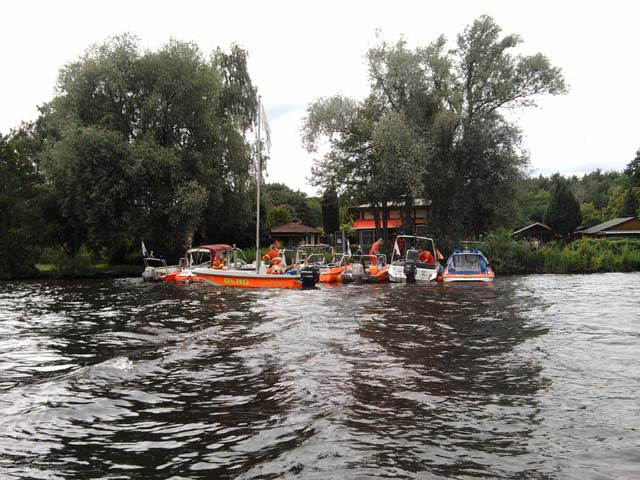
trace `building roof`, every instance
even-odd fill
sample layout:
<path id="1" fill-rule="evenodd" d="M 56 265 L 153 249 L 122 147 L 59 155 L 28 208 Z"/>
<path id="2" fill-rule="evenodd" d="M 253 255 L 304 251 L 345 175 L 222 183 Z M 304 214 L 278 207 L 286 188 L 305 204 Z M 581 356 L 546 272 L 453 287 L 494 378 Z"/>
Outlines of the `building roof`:
<path id="1" fill-rule="evenodd" d="M 613 227 L 615 227 L 635 219 L 635 217 L 625 217 L 623 218 L 618 218 L 604 222 L 598 225 L 592 227 L 588 229 L 581 231 L 581 234 L 596 234 L 603 231 L 611 229 Z"/>
<path id="2" fill-rule="evenodd" d="M 272 234 L 276 233 L 281 234 L 287 234 L 292 233 L 296 234 L 313 233 L 321 233 L 320 230 L 300 223 L 289 223 L 284 225 L 278 226 L 270 230 Z"/>
<path id="3" fill-rule="evenodd" d="M 521 234 L 528 230 L 530 230 L 536 228 L 541 228 L 550 232 L 553 233 L 553 231 L 551 228 L 544 224 L 539 222 L 535 222 L 535 223 L 529 225 L 518 230 L 513 232 L 513 235 L 516 235 Z"/>

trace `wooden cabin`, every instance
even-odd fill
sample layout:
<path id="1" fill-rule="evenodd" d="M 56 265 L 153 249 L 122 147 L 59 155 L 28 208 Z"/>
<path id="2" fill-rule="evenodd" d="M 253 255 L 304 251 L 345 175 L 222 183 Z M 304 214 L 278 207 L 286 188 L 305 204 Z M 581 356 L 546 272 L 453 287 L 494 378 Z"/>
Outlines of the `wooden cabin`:
<path id="1" fill-rule="evenodd" d="M 549 243 L 554 237 L 554 233 L 552 229 L 543 223 L 536 222 L 513 232 L 512 237 L 524 239 L 530 242 L 534 241 L 540 244 Z"/>
<path id="2" fill-rule="evenodd" d="M 635 217 L 626 217 L 622 218 L 616 218 L 576 233 L 583 238 L 625 238 L 640 239 L 640 220 Z"/>
<path id="3" fill-rule="evenodd" d="M 320 238 L 321 232 L 319 229 L 305 225 L 301 223 L 290 223 L 270 229 L 271 242 L 278 240 L 284 245 L 291 244 L 297 245 L 302 244 L 316 244 L 320 243 Z"/>

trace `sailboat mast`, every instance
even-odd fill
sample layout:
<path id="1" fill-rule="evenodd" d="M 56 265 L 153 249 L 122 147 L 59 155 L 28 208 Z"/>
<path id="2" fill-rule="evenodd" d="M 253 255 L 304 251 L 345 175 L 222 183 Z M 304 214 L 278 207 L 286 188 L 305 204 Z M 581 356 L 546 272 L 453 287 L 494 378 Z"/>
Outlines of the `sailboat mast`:
<path id="1" fill-rule="evenodd" d="M 259 274 L 261 260 L 260 249 L 260 195 L 261 173 L 261 122 L 262 124 L 261 112 L 262 108 L 261 103 L 261 96 L 258 94 L 257 131 L 257 150 L 256 181 L 256 273 Z"/>

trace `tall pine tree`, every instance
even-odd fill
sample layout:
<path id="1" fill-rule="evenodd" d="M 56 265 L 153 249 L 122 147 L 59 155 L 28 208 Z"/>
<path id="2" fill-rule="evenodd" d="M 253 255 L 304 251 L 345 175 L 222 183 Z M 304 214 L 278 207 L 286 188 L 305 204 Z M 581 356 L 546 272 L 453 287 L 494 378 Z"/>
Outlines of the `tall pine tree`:
<path id="1" fill-rule="evenodd" d="M 555 184 L 553 188 L 551 199 L 545 214 L 545 223 L 557 234 L 563 237 L 570 237 L 581 223 L 582 215 L 579 203 L 574 195 L 569 188 L 567 182 L 562 178 L 557 176 L 555 180 Z"/>

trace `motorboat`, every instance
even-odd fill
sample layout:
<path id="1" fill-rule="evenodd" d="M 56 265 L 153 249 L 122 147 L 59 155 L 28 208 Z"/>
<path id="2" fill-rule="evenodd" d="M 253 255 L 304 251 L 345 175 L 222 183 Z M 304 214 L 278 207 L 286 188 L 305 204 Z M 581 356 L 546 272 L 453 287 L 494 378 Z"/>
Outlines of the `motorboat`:
<path id="1" fill-rule="evenodd" d="M 486 258 L 480 250 L 476 249 L 472 250 L 455 250 L 448 260 L 442 275 L 444 282 L 467 281 L 471 281 L 490 282 L 494 280 L 495 274 Z"/>
<path id="2" fill-rule="evenodd" d="M 338 282 L 347 268 L 349 268 L 351 263 L 350 256 L 345 253 L 343 254 L 334 254 L 332 259 L 323 270 L 320 270 L 319 281 L 325 283 L 329 283 Z"/>
<path id="3" fill-rule="evenodd" d="M 260 131 L 263 121 L 261 117 L 262 107 L 260 98 L 258 104 L 256 164 L 256 259 L 250 269 L 242 265 L 240 269 L 234 256 L 225 268 L 212 268 L 212 266 L 201 266 L 193 269 L 193 273 L 202 279 L 206 284 L 233 287 L 256 288 L 307 288 L 314 287 L 319 278 L 319 271 L 317 267 L 304 265 L 297 269 L 286 269 L 286 260 L 282 252 L 274 258 L 269 269 L 262 261 L 260 254 L 260 188 L 262 171 L 261 166 L 261 135 Z M 237 249 L 230 253 L 237 256 Z"/>
<path id="4" fill-rule="evenodd" d="M 178 265 L 173 265 L 169 266 L 163 256 L 155 257 L 152 250 L 149 254 L 144 242 L 142 240 L 141 245 L 144 267 L 145 267 L 142 274 L 142 278 L 144 282 L 160 282 L 164 280 L 166 276 L 178 270 Z"/>
<path id="5" fill-rule="evenodd" d="M 153 256 L 153 252 L 151 255 L 145 255 L 143 258 L 143 262 L 145 267 L 142 274 L 142 278 L 144 282 L 163 282 L 167 275 L 171 275 L 178 270 L 178 265 L 173 265 L 169 266 L 164 258 L 158 258 Z"/>
<path id="6" fill-rule="evenodd" d="M 245 257 L 242 251 L 234 246 L 223 244 L 210 244 L 196 247 L 187 250 L 184 257 L 180 259 L 177 271 L 171 273 L 165 276 L 164 282 L 189 283 L 201 283 L 205 280 L 193 271 L 197 268 L 228 269 L 229 267 L 240 270 L 253 270 L 252 266 L 248 265 Z"/>
<path id="7" fill-rule="evenodd" d="M 405 282 L 416 282 L 420 283 L 433 281 L 437 278 L 440 267 L 438 260 L 438 253 L 432 238 L 421 236 L 399 235 L 396 238 L 389 268 L 389 281 L 398 283 Z"/>
<path id="8" fill-rule="evenodd" d="M 256 268 L 256 263 L 243 265 L 241 261 L 232 259 L 226 268 L 218 269 L 207 267 L 197 267 L 192 271 L 207 284 L 234 287 L 257 288 L 311 288 L 318 282 L 319 272 L 316 267 L 305 266 L 287 269 L 285 263 L 281 264 L 283 268 L 269 268 L 261 261 Z"/>
<path id="9" fill-rule="evenodd" d="M 336 281 L 342 283 L 381 283 L 389 280 L 389 267 L 386 261 L 386 256 L 382 254 L 376 255 L 354 255 L 350 256 L 350 262 L 346 265 L 342 274 L 337 277 Z"/>

